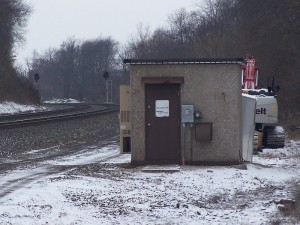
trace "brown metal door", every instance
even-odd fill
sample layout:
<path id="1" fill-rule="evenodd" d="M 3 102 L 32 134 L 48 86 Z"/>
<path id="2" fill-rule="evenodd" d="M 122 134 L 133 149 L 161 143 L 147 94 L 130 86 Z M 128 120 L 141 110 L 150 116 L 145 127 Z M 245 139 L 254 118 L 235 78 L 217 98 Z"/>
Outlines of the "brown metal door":
<path id="1" fill-rule="evenodd" d="M 169 162 L 178 163 L 180 160 L 180 98 L 179 94 L 180 92 L 180 84 L 147 84 L 146 87 L 146 135 L 146 160 L 159 163 Z"/>

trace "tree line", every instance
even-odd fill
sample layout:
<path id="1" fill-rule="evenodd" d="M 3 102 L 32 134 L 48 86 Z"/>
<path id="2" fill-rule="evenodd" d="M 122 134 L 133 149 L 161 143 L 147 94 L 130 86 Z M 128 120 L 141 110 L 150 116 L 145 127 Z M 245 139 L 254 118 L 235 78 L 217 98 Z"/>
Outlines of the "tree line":
<path id="1" fill-rule="evenodd" d="M 286 118 L 291 114 L 300 110 L 300 59 L 300 2 L 295 0 L 283 0 L 279 1 L 267 0 L 206 0 L 204 4 L 200 0 L 194 11 L 188 11 L 181 9 L 169 16 L 168 25 L 151 31 L 145 26 L 139 26 L 135 37 L 122 47 L 113 38 L 100 38 L 93 40 L 80 42 L 72 38 L 61 45 L 60 49 L 50 50 L 41 55 L 35 54 L 30 63 L 31 71 L 39 71 L 44 80 L 44 85 L 41 78 L 41 94 L 47 98 L 52 96 L 65 97 L 71 97 L 93 101 L 103 101 L 105 93 L 104 79 L 100 75 L 106 70 L 111 71 L 112 76 L 116 83 L 128 83 L 128 70 L 122 63 L 123 58 L 146 58 L 150 59 L 159 58 L 230 57 L 244 57 L 248 54 L 254 55 L 260 68 L 260 88 L 266 87 L 270 77 L 274 77 L 276 84 L 280 86 L 278 97 L 281 117 Z"/>
<path id="2" fill-rule="evenodd" d="M 29 64 L 29 73 L 32 77 L 36 73 L 40 73 L 39 90 L 42 97 L 46 100 L 53 98 L 72 98 L 88 102 L 104 102 L 106 97 L 105 80 L 103 76 L 104 72 L 108 72 L 109 76 L 109 79 L 113 80 L 114 93 L 113 98 L 115 103 L 118 99 L 117 88 L 125 79 L 124 72 L 118 70 L 120 64 L 117 59 L 118 48 L 118 43 L 109 37 L 107 38 L 98 38 L 93 40 L 81 41 L 72 38 L 62 43 L 59 49 L 50 49 L 42 54 L 35 53 Z"/>
<path id="3" fill-rule="evenodd" d="M 200 3 L 197 11 L 188 12 L 183 9 L 176 12 L 169 18 L 169 26 L 165 28 L 158 28 L 151 34 L 145 29 L 140 29 L 139 34 L 135 40 L 128 43 L 124 57 L 151 58 L 173 58 L 180 57 L 184 58 L 199 57 L 234 57 L 241 56 L 245 57 L 248 54 L 253 54 L 257 60 L 257 63 L 260 68 L 260 88 L 267 87 L 270 76 L 275 78 L 275 83 L 281 87 L 278 93 L 280 115 L 284 120 L 292 113 L 299 112 L 300 108 L 300 7 L 300 1 L 290 0 L 284 0 L 278 1 L 266 0 L 262 1 L 258 0 L 207 0 L 204 5 L 200 5 Z"/>
<path id="4" fill-rule="evenodd" d="M 31 8 L 20 0 L 1 0 L 0 3 L 0 101 L 13 101 L 21 103 L 39 103 L 39 98 L 38 93 L 29 80 L 25 77 L 20 75 L 14 67 L 14 62 L 16 51 L 19 45 L 23 42 L 24 32 L 24 28 L 26 25 L 27 19 L 31 12 Z"/>

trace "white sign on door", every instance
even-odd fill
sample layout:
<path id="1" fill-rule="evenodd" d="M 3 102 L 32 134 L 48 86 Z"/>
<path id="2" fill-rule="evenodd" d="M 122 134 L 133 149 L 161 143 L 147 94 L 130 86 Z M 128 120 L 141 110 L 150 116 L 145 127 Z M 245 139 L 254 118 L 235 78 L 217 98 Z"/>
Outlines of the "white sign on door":
<path id="1" fill-rule="evenodd" d="M 169 117 L 169 100 L 156 100 L 155 103 L 155 107 L 156 117 Z"/>

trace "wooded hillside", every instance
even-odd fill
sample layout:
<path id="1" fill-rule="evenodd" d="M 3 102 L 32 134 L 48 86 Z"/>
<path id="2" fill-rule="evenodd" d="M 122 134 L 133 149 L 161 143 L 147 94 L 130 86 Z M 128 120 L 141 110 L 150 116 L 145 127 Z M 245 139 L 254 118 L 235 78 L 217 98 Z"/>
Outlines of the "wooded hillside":
<path id="1" fill-rule="evenodd" d="M 22 0 L 1 0 L 0 3 L 0 101 L 13 101 L 21 103 L 28 103 L 35 104 L 39 102 L 39 98 L 37 92 L 27 78 L 22 76 L 18 75 L 16 71 L 13 66 L 15 50 L 16 46 L 21 43 L 23 39 L 23 29 L 26 24 L 27 18 L 30 13 L 30 8 L 26 5 L 22 3 Z"/>
<path id="2" fill-rule="evenodd" d="M 278 94 L 280 113 L 281 118 L 286 119 L 292 114 L 300 111 L 300 1 L 294 0 L 282 0 L 278 1 L 268 0 L 207 0 L 205 6 L 199 6 L 197 11 L 189 12 L 181 10 L 173 14 L 170 18 L 168 27 L 156 29 L 152 35 L 145 28 L 139 31 L 137 39 L 129 43 L 126 51 L 123 57 L 147 58 L 206 57 L 246 57 L 247 54 L 253 54 L 257 60 L 257 64 L 260 69 L 260 75 L 259 79 L 261 88 L 267 87 L 267 83 L 270 77 L 274 77 L 276 84 L 280 86 L 280 90 Z"/>

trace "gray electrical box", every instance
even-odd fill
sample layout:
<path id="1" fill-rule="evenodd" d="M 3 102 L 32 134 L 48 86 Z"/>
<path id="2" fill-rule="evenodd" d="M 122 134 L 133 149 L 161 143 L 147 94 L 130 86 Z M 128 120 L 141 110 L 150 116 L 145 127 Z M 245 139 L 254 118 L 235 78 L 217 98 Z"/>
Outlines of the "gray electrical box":
<path id="1" fill-rule="evenodd" d="M 182 105 L 181 108 L 181 122 L 184 123 L 193 123 L 194 121 L 194 105 Z"/>

